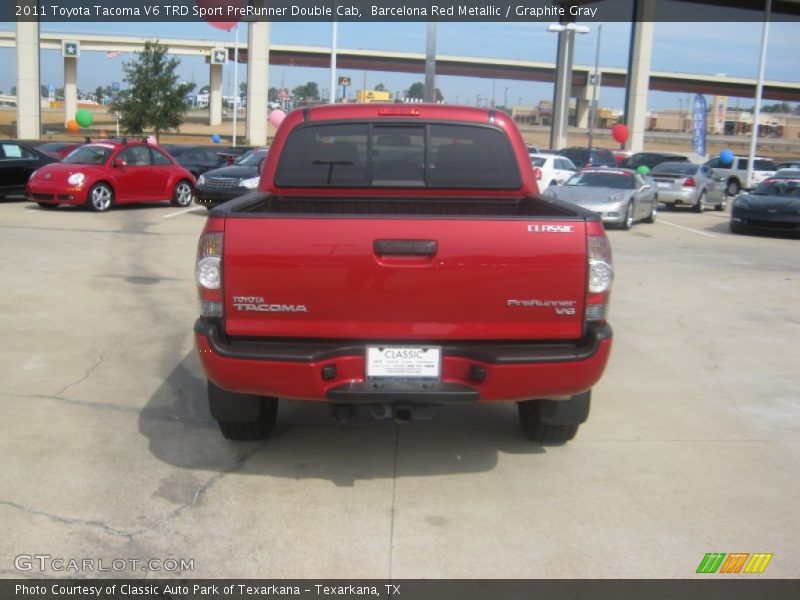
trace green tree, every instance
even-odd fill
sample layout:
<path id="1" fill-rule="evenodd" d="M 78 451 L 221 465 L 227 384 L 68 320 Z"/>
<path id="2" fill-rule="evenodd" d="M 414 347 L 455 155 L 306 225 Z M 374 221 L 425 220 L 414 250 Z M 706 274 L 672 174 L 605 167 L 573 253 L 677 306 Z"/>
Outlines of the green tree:
<path id="1" fill-rule="evenodd" d="M 120 113 L 120 125 L 126 132 L 140 136 L 146 128 L 153 129 L 157 140 L 162 132 L 176 129 L 181 125 L 183 117 L 189 107 L 185 96 L 196 88 L 194 83 L 178 83 L 177 68 L 180 60 L 167 57 L 167 47 L 157 42 L 148 41 L 136 60 L 124 63 L 123 68 L 125 75 L 124 80 L 129 84 L 129 88 L 118 93 L 111 104 L 109 109 Z"/>
<path id="2" fill-rule="evenodd" d="M 268 101 L 273 102 L 278 100 L 279 89 L 278 91 L 278 89 L 274 87 L 270 87 L 268 90 Z"/>
<path id="3" fill-rule="evenodd" d="M 304 85 L 298 86 L 292 90 L 292 95 L 297 98 L 307 100 L 315 100 L 319 99 L 319 92 L 317 82 L 309 82 Z"/>
<path id="4" fill-rule="evenodd" d="M 790 113 L 792 112 L 791 108 L 789 104 L 784 102 L 768 105 L 764 105 L 763 112 L 768 113 Z"/>
<path id="5" fill-rule="evenodd" d="M 16 86 L 12 86 L 10 91 L 10 95 L 15 96 L 17 95 L 17 90 Z"/>
<path id="6" fill-rule="evenodd" d="M 374 91 L 387 91 L 386 88 L 386 87 L 383 83 L 379 83 L 374 87 Z"/>
<path id="7" fill-rule="evenodd" d="M 424 84 L 419 82 L 412 84 L 406 93 L 406 97 L 411 98 L 416 98 L 420 99 L 424 98 Z"/>
<path id="8" fill-rule="evenodd" d="M 101 102 L 105 94 L 105 91 L 102 86 L 99 86 L 95 89 L 94 94 L 96 101 Z"/>

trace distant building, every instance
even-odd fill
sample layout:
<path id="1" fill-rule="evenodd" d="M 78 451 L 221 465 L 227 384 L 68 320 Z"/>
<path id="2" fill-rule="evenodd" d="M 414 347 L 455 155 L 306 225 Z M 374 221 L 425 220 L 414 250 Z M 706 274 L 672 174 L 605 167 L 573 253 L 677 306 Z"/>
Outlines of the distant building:
<path id="1" fill-rule="evenodd" d="M 391 93 L 387 91 L 358 89 L 356 92 L 356 102 L 360 103 L 379 102 L 392 102 L 392 97 Z"/>

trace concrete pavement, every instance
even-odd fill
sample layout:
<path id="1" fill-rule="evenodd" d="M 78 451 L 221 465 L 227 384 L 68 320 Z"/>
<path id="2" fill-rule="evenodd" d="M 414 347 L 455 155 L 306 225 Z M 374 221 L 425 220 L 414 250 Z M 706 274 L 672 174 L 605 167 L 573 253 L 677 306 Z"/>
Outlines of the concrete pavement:
<path id="1" fill-rule="evenodd" d="M 799 576 L 800 468 L 800 265 L 797 240 L 730 235 L 725 214 L 663 211 L 655 225 L 637 224 L 630 232 L 610 231 L 617 271 L 610 317 L 616 339 L 609 368 L 594 393 L 591 417 L 569 445 L 543 447 L 529 443 L 520 432 L 514 406 L 447 408 L 431 421 L 402 426 L 365 419 L 343 426 L 329 419 L 325 406 L 282 402 L 276 436 L 264 443 L 231 443 L 220 436 L 205 404 L 204 380 L 192 348 L 191 328 L 197 311 L 192 269 L 197 238 L 205 220 L 203 209 L 166 219 L 178 210 L 168 206 L 118 208 L 105 215 L 69 209 L 46 211 L 26 202 L 0 202 L 0 251 L 3 257 L 0 326 L 5 342 L 0 348 L 0 450 L 4 459 L 0 475 L 0 575 L 6 577 L 75 574 L 16 570 L 13 558 L 24 553 L 66 558 L 193 559 L 193 570 L 103 573 L 118 576 L 378 578 L 692 577 L 705 552 L 774 552 L 764 577 Z"/>

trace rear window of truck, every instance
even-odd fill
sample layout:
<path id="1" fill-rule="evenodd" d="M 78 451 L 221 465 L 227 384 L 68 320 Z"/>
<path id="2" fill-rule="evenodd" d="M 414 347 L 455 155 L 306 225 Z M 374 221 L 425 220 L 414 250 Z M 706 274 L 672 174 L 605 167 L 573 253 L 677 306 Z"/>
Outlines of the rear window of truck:
<path id="1" fill-rule="evenodd" d="M 278 165 L 275 182 L 278 187 L 381 187 L 515 189 L 522 185 L 514 153 L 505 132 L 491 127 L 455 124 L 347 123 L 302 125 L 295 129 L 288 138 Z"/>

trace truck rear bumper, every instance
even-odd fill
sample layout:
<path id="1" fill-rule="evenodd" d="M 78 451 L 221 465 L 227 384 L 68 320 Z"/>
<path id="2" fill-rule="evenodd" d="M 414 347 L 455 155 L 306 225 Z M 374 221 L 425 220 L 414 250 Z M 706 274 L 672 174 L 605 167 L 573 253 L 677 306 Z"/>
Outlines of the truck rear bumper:
<path id="1" fill-rule="evenodd" d="M 341 403 L 419 402 L 424 403 L 519 401 L 542 398 L 567 398 L 590 389 L 601 377 L 610 354 L 612 331 L 608 325 L 591 326 L 584 338 L 576 342 L 542 343 L 511 342 L 501 343 L 485 342 L 457 343 L 437 342 L 442 348 L 442 377 L 439 383 L 392 383 L 365 381 L 365 347 L 364 343 L 321 340 L 281 341 L 224 340 L 216 323 L 198 320 L 195 325 L 195 340 L 200 360 L 208 378 L 221 388 L 236 392 L 289 399 Z"/>

